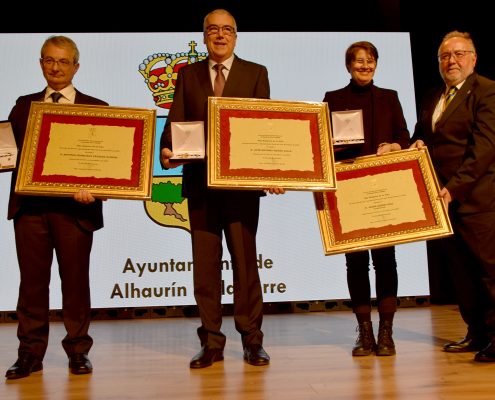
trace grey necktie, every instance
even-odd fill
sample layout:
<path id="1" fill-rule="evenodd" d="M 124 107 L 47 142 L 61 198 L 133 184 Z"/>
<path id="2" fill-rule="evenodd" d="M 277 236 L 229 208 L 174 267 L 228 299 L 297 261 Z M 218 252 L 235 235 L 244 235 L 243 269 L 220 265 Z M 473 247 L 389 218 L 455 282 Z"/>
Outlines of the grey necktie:
<path id="1" fill-rule="evenodd" d="M 214 83 L 214 95 L 217 97 L 223 96 L 222 95 L 225 84 L 225 77 L 222 71 L 225 68 L 223 64 L 217 64 L 212 67 L 216 70 L 216 75 Z"/>
<path id="2" fill-rule="evenodd" d="M 58 103 L 60 98 L 64 96 L 60 93 L 58 92 L 54 92 L 50 95 L 52 99 L 52 100 L 54 103 Z"/>

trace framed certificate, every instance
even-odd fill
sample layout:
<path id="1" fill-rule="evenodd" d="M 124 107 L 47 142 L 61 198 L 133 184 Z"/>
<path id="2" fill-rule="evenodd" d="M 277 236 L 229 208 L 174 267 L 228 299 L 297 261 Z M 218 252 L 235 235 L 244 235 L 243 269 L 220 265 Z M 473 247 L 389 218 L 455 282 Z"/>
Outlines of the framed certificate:
<path id="1" fill-rule="evenodd" d="M 33 102 L 31 108 L 19 165 L 18 175 L 15 189 L 17 193 L 32 195 L 71 196 L 80 189 L 87 189 L 95 196 L 105 198 L 138 199 L 149 199 L 151 195 L 151 183 L 156 114 L 156 110 L 87 105 Z"/>
<path id="2" fill-rule="evenodd" d="M 298 102 L 256 99 L 217 97 L 209 97 L 209 119 L 207 149 L 208 183 L 209 187 L 258 189 L 278 187 L 290 190 L 324 191 L 335 190 L 336 186 L 333 152 L 327 103 L 309 102 Z"/>
<path id="3" fill-rule="evenodd" d="M 314 194 L 316 209 L 325 255 L 369 249 L 447 236 L 453 233 L 446 207 L 438 195 L 440 189 L 427 149 L 404 150 L 388 153 L 384 155 L 359 157 L 349 162 L 340 162 L 335 164 L 337 183 L 337 191 Z"/>

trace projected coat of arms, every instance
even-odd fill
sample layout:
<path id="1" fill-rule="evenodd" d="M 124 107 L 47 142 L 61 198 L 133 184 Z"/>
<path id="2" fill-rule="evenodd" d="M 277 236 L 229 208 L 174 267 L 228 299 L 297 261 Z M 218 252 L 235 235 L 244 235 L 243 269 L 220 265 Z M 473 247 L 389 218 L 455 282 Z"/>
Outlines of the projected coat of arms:
<path id="1" fill-rule="evenodd" d="M 156 141 L 154 154 L 155 160 L 154 165 L 151 200 L 144 202 L 146 211 L 149 217 L 159 225 L 190 230 L 189 219 L 187 208 L 187 200 L 181 196 L 182 184 L 182 167 L 162 171 L 159 160 L 160 138 L 167 117 L 158 117 L 156 125 Z M 189 51 L 180 53 L 158 53 L 148 56 L 139 66 L 139 71 L 144 78 L 145 83 L 152 94 L 155 104 L 168 112 L 173 102 L 175 88 L 178 72 L 182 67 L 207 58 L 207 52 L 196 52 L 196 42 L 192 41 L 189 44 Z"/>

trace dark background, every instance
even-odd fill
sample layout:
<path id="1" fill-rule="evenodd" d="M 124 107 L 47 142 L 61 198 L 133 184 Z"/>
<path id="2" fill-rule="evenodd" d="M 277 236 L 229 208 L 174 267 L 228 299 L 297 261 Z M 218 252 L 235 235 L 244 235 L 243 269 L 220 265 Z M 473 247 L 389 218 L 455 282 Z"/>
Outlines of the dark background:
<path id="1" fill-rule="evenodd" d="M 40 2 L 41 4 L 29 5 L 23 2 L 11 3 L 3 9 L 0 33 L 60 32 L 196 32 L 202 30 L 204 15 L 216 8 L 225 8 L 235 16 L 239 31 L 260 32 L 410 32 L 416 101 L 418 108 L 425 93 L 431 87 L 442 83 L 438 71 L 437 50 L 443 36 L 451 30 L 469 31 L 472 35 L 478 52 L 477 72 L 495 80 L 495 69 L 492 64 L 495 38 L 495 4 L 490 0 L 466 0 L 462 1 L 430 0 L 352 0 L 302 1 L 298 0 L 276 1 L 235 0 L 213 1 L 193 0 L 189 1 L 177 0 L 165 2 L 132 2 L 130 6 L 120 2 L 90 0 L 81 2 Z M 438 242 L 429 241 L 430 301 L 434 303 L 449 303 L 453 300 L 447 272 L 448 266 L 439 251 L 434 249 Z M 2 63 L 7 61 L 0 58 Z"/>
<path id="2" fill-rule="evenodd" d="M 492 28 L 495 24 L 495 4 L 490 0 L 466 0 L 462 1 L 432 0 L 342 0 L 312 1 L 288 0 L 284 1 L 232 0 L 206 1 L 202 0 L 157 2 L 133 2 L 126 6 L 123 2 L 90 0 L 81 2 L 40 2 L 41 4 L 29 5 L 23 2 L 11 3 L 2 13 L 3 17 L 0 26 L 0 32 L 174 32 L 195 32 L 202 30 L 203 18 L 210 11 L 216 8 L 225 8 L 235 16 L 239 31 L 256 32 L 310 31 L 346 32 L 409 32 L 411 41 L 416 103 L 418 107 L 425 92 L 432 86 L 441 83 L 436 56 L 438 47 L 444 34 L 452 30 L 468 31 L 472 34 L 478 54 L 477 72 L 495 80 L 495 70 L 490 60 L 495 38 Z"/>

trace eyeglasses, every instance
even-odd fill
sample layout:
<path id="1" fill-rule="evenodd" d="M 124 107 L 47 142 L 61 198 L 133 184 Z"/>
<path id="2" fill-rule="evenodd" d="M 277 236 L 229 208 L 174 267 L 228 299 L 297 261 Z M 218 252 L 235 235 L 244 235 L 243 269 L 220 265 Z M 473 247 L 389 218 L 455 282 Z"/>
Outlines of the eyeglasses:
<path id="1" fill-rule="evenodd" d="M 57 59 L 59 60 L 49 57 L 45 58 L 40 59 L 42 63 L 45 67 L 51 67 L 55 65 L 57 63 L 60 67 L 65 68 L 71 65 L 72 63 L 70 60 L 66 59 Z"/>
<path id="2" fill-rule="evenodd" d="M 206 27 L 205 31 L 207 35 L 216 35 L 221 31 L 223 35 L 230 36 L 234 35 L 236 33 L 236 29 L 232 26 L 228 25 L 221 26 L 215 25 L 210 25 Z"/>
<path id="3" fill-rule="evenodd" d="M 439 61 L 444 62 L 445 62 L 449 61 L 452 56 L 453 56 L 456 61 L 460 61 L 463 60 L 467 53 L 474 53 L 474 51 L 470 50 L 455 50 L 452 52 L 447 52 L 439 54 L 438 57 Z"/>

